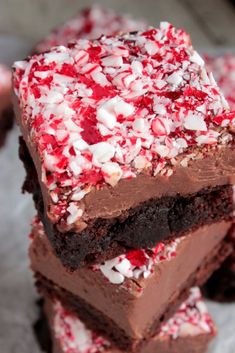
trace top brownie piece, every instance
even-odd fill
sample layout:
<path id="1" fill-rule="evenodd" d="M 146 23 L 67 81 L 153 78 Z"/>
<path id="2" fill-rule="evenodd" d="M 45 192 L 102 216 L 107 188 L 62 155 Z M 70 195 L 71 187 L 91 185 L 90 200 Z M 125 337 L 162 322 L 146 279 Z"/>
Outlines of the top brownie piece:
<path id="1" fill-rule="evenodd" d="M 104 8 L 96 4 L 83 10 L 74 17 L 65 22 L 64 24 L 56 28 L 46 37 L 39 42 L 34 51 L 38 53 L 51 49 L 51 47 L 61 45 L 66 45 L 77 40 L 82 38 L 89 39 L 96 39 L 103 35 L 115 35 L 121 32 L 129 32 L 137 30 L 143 30 L 147 28 L 147 24 L 143 21 L 135 19 L 128 15 L 124 14 L 118 14 L 114 11 L 110 9 Z"/>
<path id="2" fill-rule="evenodd" d="M 36 167 L 43 196 L 47 219 L 61 232 L 82 232 L 96 219 L 114 219 L 145 202 L 163 197 L 193 194 L 211 187 L 234 184 L 235 167 L 234 132 L 235 112 L 230 112 L 227 102 L 215 82 L 212 75 L 207 73 L 204 62 L 192 46 L 189 37 L 183 30 L 174 28 L 170 23 L 162 22 L 159 28 L 111 37 L 102 37 L 95 41 L 80 40 L 73 44 L 53 48 L 48 52 L 33 56 L 27 60 L 15 63 L 14 72 L 15 110 L 26 143 Z"/>
<path id="3" fill-rule="evenodd" d="M 216 55 L 212 56 L 208 55 L 205 55 L 205 59 L 206 63 L 211 71 L 213 72 L 214 76 L 224 95 L 229 104 L 231 109 L 235 110 L 235 93 L 234 95 L 235 87 L 235 54 L 229 52 L 222 55 Z"/>

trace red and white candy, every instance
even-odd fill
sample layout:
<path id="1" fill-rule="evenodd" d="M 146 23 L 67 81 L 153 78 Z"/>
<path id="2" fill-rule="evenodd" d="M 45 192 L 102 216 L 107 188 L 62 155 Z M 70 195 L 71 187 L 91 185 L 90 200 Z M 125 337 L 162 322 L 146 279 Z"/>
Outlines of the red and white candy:
<path id="1" fill-rule="evenodd" d="M 9 68 L 2 64 L 0 64 L 0 95 L 3 91 L 10 90 L 11 86 L 11 82 L 12 78 L 11 72 Z"/>
<path id="2" fill-rule="evenodd" d="M 161 329 L 159 335 L 161 338 L 170 336 L 171 338 L 175 339 L 179 337 L 192 336 L 208 333 L 214 333 L 215 328 L 213 322 L 206 306 L 204 302 L 199 288 L 196 287 L 191 288 L 189 298 L 181 305 L 179 309 L 172 318 L 167 321 L 166 323 L 162 324 Z"/>

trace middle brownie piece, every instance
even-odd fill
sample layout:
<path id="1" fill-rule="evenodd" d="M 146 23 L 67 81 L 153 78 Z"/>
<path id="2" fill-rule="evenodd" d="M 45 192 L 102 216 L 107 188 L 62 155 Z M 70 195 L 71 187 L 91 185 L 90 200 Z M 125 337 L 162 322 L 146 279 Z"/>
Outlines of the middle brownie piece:
<path id="1" fill-rule="evenodd" d="M 65 268 L 55 254 L 44 232 L 42 224 L 36 219 L 33 224 L 31 236 L 32 240 L 30 251 L 31 267 L 36 274 L 38 290 L 62 301 L 65 306 L 74 311 L 79 311 L 79 315 L 89 327 L 97 330 L 109 337 L 121 348 L 134 350 L 143 345 L 145 340 L 152 336 L 160 326 L 162 321 L 168 319 L 186 297 L 191 286 L 203 284 L 211 274 L 220 264 L 230 252 L 230 245 L 222 241 L 230 226 L 229 222 L 219 222 L 212 225 L 205 226 L 179 239 L 173 240 L 167 243 L 160 243 L 153 249 L 132 250 L 125 254 L 99 265 L 70 272 Z"/>

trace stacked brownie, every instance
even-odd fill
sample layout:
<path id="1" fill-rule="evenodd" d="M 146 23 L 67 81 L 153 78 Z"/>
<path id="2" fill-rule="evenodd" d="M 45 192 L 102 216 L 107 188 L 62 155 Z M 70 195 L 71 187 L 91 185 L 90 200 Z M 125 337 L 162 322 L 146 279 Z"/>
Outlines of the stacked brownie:
<path id="1" fill-rule="evenodd" d="M 13 123 L 13 114 L 11 102 L 11 71 L 5 65 L 1 64 L 0 65 L 0 146 L 1 148 L 4 144 L 8 130 L 12 127 Z"/>
<path id="2" fill-rule="evenodd" d="M 65 22 L 64 24 L 56 28 L 46 37 L 39 42 L 35 48 L 35 52 L 39 53 L 50 49 L 54 46 L 62 45 L 66 45 L 79 39 L 94 39 L 98 38 L 102 35 L 115 35 L 121 32 L 128 32 L 147 29 L 147 24 L 142 20 L 135 19 L 129 15 L 123 14 L 121 15 L 110 9 L 105 8 L 96 4 L 83 10 L 74 17 Z"/>
<path id="3" fill-rule="evenodd" d="M 59 46 L 14 64 L 15 113 L 23 136 L 20 141 L 20 156 L 28 173 L 23 189 L 32 193 L 38 214 L 33 223 L 31 237 L 30 258 L 38 289 L 45 299 L 45 306 L 54 339 L 54 352 L 87 352 L 114 351 L 169 352 L 188 351 L 203 352 L 214 329 L 197 289 L 190 287 L 201 286 L 231 252 L 232 247 L 225 237 L 232 223 L 233 207 L 233 185 L 235 180 L 234 113 L 229 110 L 228 104 L 213 78 L 207 71 L 203 60 L 193 48 L 188 34 L 163 21 L 158 28 L 111 36 L 103 36 L 95 40 L 83 39 L 67 46 Z"/>
<path id="4" fill-rule="evenodd" d="M 233 252 L 229 258 L 225 261 L 219 270 L 215 272 L 208 282 L 206 286 L 206 292 L 209 297 L 216 300 L 223 301 L 235 301 L 235 223 L 228 234 L 228 238 L 232 243 L 234 248 Z M 211 71 L 213 71 L 215 78 L 220 86 L 231 108 L 235 110 L 235 55 L 232 53 L 226 53 L 224 54 L 215 56 L 207 55 L 205 57 L 207 64 Z M 234 200 L 235 203 L 235 197 Z"/>

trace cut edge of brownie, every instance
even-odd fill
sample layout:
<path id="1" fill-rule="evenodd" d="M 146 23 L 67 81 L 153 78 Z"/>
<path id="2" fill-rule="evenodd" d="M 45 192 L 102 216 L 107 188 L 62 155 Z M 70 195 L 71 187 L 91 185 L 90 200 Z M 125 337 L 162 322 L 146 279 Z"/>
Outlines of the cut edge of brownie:
<path id="1" fill-rule="evenodd" d="M 23 190 L 32 193 L 36 208 L 43 223 L 48 237 L 57 255 L 67 268 L 74 270 L 84 265 L 88 265 L 101 262 L 119 255 L 132 248 L 140 248 L 153 247 L 159 242 L 163 240 L 173 239 L 186 233 L 197 229 L 203 225 L 211 224 L 218 221 L 231 219 L 233 208 L 232 196 L 233 192 L 231 185 L 227 185 L 204 189 L 194 195 L 169 197 L 163 197 L 158 200 L 151 200 L 140 205 L 125 212 L 119 217 L 111 219 L 97 219 L 84 230 L 80 233 L 72 232 L 60 233 L 55 224 L 54 226 L 45 214 L 43 199 L 37 176 L 36 170 L 23 139 L 24 138 L 20 138 L 20 157 L 24 164 L 26 171 L 26 179 L 23 186 Z"/>
<path id="2" fill-rule="evenodd" d="M 138 342 L 136 342 L 126 335 L 124 331 L 115 324 L 111 319 L 104 315 L 98 310 L 94 308 L 89 304 L 75 295 L 60 287 L 51 281 L 47 279 L 39 273 L 35 273 L 36 286 L 41 294 L 46 295 L 50 297 L 59 299 L 66 308 L 73 312 L 79 312 L 80 317 L 90 329 L 94 329 L 111 340 L 121 349 L 127 349 L 131 351 L 140 349 L 144 346 L 146 341 L 157 333 L 162 322 L 168 320 L 174 313 L 179 306 L 187 297 L 190 288 L 194 286 L 200 286 L 204 284 L 210 276 L 220 265 L 224 260 L 232 252 L 232 247 L 230 243 L 223 241 L 209 254 L 205 260 L 197 270 L 188 280 L 184 288 L 176 300 L 168 305 L 168 308 L 166 312 L 152 324 L 145 334 L 145 339 Z"/>

